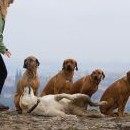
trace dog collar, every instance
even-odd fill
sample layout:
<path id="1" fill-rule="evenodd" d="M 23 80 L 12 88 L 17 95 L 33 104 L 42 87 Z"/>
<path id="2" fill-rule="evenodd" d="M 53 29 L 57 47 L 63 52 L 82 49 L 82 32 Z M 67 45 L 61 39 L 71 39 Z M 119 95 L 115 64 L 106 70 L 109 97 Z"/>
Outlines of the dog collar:
<path id="1" fill-rule="evenodd" d="M 35 104 L 33 105 L 35 106 L 31 106 L 33 107 L 27 111 L 27 113 L 31 113 L 38 105 L 40 103 L 40 99 L 37 99 L 37 103 Z"/>

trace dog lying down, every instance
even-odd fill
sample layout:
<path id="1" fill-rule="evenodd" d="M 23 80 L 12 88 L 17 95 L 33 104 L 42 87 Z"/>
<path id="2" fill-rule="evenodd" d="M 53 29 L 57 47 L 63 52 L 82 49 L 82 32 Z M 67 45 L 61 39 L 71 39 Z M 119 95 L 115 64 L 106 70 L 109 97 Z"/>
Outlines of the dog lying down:
<path id="1" fill-rule="evenodd" d="M 22 113 L 29 113 L 37 115 L 50 116 L 64 116 L 62 117 L 69 115 L 77 115 L 82 116 L 80 115 L 85 115 L 87 111 L 84 108 L 85 104 L 87 103 L 91 106 L 101 106 L 106 104 L 106 101 L 96 102 L 92 102 L 89 96 L 82 94 L 76 94 L 70 95 L 72 94 L 68 94 L 62 93 L 64 94 L 51 95 L 47 95 L 42 97 L 38 97 L 34 95 L 33 90 L 31 87 L 25 87 L 22 96 L 20 98 L 20 106 L 22 110 Z"/>

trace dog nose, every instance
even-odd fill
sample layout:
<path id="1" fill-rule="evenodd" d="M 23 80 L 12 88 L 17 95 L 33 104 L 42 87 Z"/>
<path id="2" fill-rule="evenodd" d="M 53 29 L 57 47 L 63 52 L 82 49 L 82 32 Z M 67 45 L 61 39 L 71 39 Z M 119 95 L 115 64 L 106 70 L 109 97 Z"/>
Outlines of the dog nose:
<path id="1" fill-rule="evenodd" d="M 69 65 L 68 63 L 67 67 L 71 67 L 70 63 Z"/>
<path id="2" fill-rule="evenodd" d="M 71 69 L 71 65 L 67 65 L 67 69 Z"/>

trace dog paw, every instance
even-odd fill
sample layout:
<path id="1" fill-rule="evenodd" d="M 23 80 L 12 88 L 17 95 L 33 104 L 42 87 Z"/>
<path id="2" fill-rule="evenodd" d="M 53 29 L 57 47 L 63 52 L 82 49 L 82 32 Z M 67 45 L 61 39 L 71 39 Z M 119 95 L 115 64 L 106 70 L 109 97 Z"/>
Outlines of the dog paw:
<path id="1" fill-rule="evenodd" d="M 102 101 L 101 100 L 100 105 L 103 105 L 101 106 L 107 105 L 108 102 L 106 101 Z"/>

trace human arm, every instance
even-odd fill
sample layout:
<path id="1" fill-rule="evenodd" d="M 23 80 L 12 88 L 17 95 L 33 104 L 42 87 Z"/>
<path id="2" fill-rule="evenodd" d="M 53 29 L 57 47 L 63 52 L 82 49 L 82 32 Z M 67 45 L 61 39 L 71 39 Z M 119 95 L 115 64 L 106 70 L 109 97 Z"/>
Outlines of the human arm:
<path id="1" fill-rule="evenodd" d="M 3 43 L 0 43 L 0 53 L 1 53 L 6 56 L 9 57 L 11 56 L 11 52 L 5 47 Z"/>
<path id="2" fill-rule="evenodd" d="M 0 33 L 0 53 L 1 53 L 6 56 L 9 57 L 11 56 L 11 53 L 10 52 L 6 47 L 3 42 L 3 35 L 4 34 Z"/>
<path id="3" fill-rule="evenodd" d="M 15 0 L 9 0 L 9 4 L 12 4 L 14 1 Z"/>
<path id="4" fill-rule="evenodd" d="M 8 50 L 6 50 L 4 54 L 6 56 L 9 58 L 10 58 L 11 54 L 12 53 Z"/>

